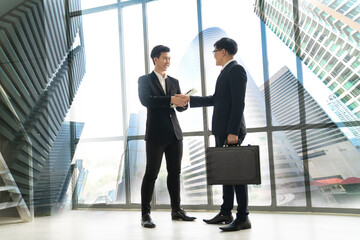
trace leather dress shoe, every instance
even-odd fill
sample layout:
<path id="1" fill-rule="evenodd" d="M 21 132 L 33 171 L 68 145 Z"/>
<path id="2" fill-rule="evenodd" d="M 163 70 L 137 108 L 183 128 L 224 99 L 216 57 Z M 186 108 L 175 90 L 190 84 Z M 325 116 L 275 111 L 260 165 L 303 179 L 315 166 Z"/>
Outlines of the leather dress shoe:
<path id="1" fill-rule="evenodd" d="M 220 228 L 223 231 L 236 231 L 246 229 L 250 229 L 251 227 L 251 223 L 249 219 L 243 220 L 236 219 L 233 221 L 228 225 Z"/>
<path id="2" fill-rule="evenodd" d="M 197 218 L 196 217 L 192 217 L 188 215 L 187 214 L 184 210 L 180 208 L 181 209 L 177 210 L 171 212 L 172 220 L 178 220 L 189 221 L 193 221 Z"/>
<path id="3" fill-rule="evenodd" d="M 204 222 L 210 224 L 216 224 L 223 223 L 228 224 L 232 222 L 233 220 L 233 216 L 231 215 L 223 215 L 220 213 L 218 213 L 214 218 L 210 219 L 203 219 Z"/>
<path id="4" fill-rule="evenodd" d="M 155 228 L 156 225 L 155 224 L 152 220 L 149 213 L 147 213 L 143 215 L 141 221 L 141 225 L 146 228 Z"/>

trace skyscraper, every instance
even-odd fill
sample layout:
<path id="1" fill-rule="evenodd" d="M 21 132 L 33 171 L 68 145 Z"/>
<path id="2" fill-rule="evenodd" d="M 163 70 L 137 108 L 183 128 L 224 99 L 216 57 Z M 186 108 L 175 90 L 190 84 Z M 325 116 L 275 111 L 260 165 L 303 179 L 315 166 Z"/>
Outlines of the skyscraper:
<path id="1" fill-rule="evenodd" d="M 183 144 L 188 148 L 188 165 L 185 167 L 183 163 L 182 178 L 182 182 L 185 196 L 185 200 L 190 200 L 189 202 L 197 203 L 196 202 L 205 204 L 207 197 L 206 178 L 205 155 L 204 141 L 196 138 L 187 138 L 186 141 L 187 145 Z M 187 157 L 185 153 L 183 160 Z"/>
<path id="2" fill-rule="evenodd" d="M 347 108 L 352 116 L 348 115 L 337 115 L 343 121 L 351 121 L 355 118 L 360 119 L 360 60 L 359 56 L 360 52 L 360 2 L 355 0 L 339 1 L 341 0 L 300 0 L 298 6 L 294 6 L 299 12 L 299 21 L 294 23 L 293 12 L 293 1 L 289 0 L 279 1 L 265 1 L 256 0 L 255 5 L 255 12 L 276 35 L 294 52 L 301 48 L 297 53 L 299 57 L 303 62 L 331 91 L 333 95 L 340 99 L 342 108 Z M 298 26 L 299 30 L 299 37 L 296 38 L 294 26 Z"/>
<path id="3" fill-rule="evenodd" d="M 0 135 L 0 147 L 1 153 L 18 187 L 17 194 L 21 194 L 19 198 L 24 198 L 28 207 L 32 207 L 34 182 L 38 180 L 41 172 L 46 171 L 45 167 L 50 157 L 50 152 L 85 73 L 85 50 L 83 45 L 79 44 L 82 26 L 82 16 L 70 18 L 69 11 L 77 11 L 80 7 L 80 0 L 70 1 L 28 0 L 30 1 L 2 1 L 0 14 L 0 77 L 1 81 L 0 90 L 0 120 L 1 124 Z M 6 180 L 1 180 L 0 185 L 6 184 Z M 5 198 L 9 198 L 7 194 L 2 194 Z M 70 165 L 71 159 L 67 159 Z M 0 197 L 0 202 L 4 201 Z"/>
<path id="4" fill-rule="evenodd" d="M 342 180 L 360 176 L 360 163 L 359 165 L 360 154 L 354 146 L 346 137 L 339 128 L 334 125 L 330 128 L 319 128 L 306 130 L 307 153 L 307 157 L 309 164 L 309 172 L 312 182 L 316 183 L 319 180 L 326 180 L 337 179 Z M 331 120 L 321 107 L 311 96 L 290 71 L 287 67 L 283 67 L 275 75 L 270 78 L 268 86 L 270 94 L 270 99 L 273 121 L 283 126 L 292 125 L 296 125 L 298 121 L 300 112 L 305 110 L 299 103 L 298 91 L 303 93 L 306 109 L 306 116 L 308 122 L 316 122 L 318 118 L 323 122 L 331 123 Z M 289 167 L 293 165 L 299 165 L 304 157 L 302 151 L 303 145 L 300 130 L 288 130 L 284 132 L 291 145 L 296 151 L 298 157 L 296 161 L 291 161 L 287 159 L 277 161 L 278 165 L 283 160 L 284 164 L 281 168 Z M 313 205 L 326 206 L 323 204 L 331 204 L 337 201 L 333 195 L 340 196 L 339 188 L 332 192 L 330 187 L 330 191 L 324 192 L 320 198 L 317 192 L 313 192 Z M 345 189 L 341 193 L 346 194 Z M 275 173 L 278 169 L 276 165 Z M 276 174 L 278 178 L 280 174 Z"/>
<path id="5" fill-rule="evenodd" d="M 343 107 L 343 103 L 338 98 L 336 95 L 333 94 L 328 97 L 328 101 L 327 102 L 330 108 L 336 115 L 340 117 L 340 119 L 344 121 L 345 118 L 348 121 L 357 121 L 358 119 L 353 115 L 349 109 Z M 353 144 L 354 146 L 360 150 L 360 127 L 359 127 L 354 124 L 350 122 L 347 126 L 347 128 L 342 128 L 348 130 L 347 134 L 346 135 Z"/>

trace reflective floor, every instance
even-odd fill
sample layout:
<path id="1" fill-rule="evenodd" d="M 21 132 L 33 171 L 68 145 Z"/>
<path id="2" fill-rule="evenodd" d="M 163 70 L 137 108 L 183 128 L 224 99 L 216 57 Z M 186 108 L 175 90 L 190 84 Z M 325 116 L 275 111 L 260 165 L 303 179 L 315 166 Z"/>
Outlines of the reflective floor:
<path id="1" fill-rule="evenodd" d="M 64 213 L 56 216 L 35 218 L 35 221 L 31 223 L 19 223 L 4 225 L 0 225 L 0 240 L 74 240 L 123 239 L 135 240 L 139 239 L 154 240 L 203 240 L 210 239 L 219 240 L 223 239 L 230 240 L 240 239 L 245 240 L 289 240 L 324 240 L 341 239 L 352 240 L 359 239 L 360 233 L 360 216 L 300 214 L 258 213 L 251 213 L 250 217 L 252 224 L 252 229 L 234 232 L 222 232 L 218 227 L 222 225 L 210 225 L 206 224 L 201 220 L 204 218 L 212 218 L 217 212 L 190 212 L 188 213 L 199 218 L 194 222 L 190 222 L 172 221 L 169 212 L 164 210 L 160 211 L 153 211 L 152 217 L 157 226 L 153 229 L 145 229 L 140 224 L 140 211 L 82 211 L 78 210 Z"/>

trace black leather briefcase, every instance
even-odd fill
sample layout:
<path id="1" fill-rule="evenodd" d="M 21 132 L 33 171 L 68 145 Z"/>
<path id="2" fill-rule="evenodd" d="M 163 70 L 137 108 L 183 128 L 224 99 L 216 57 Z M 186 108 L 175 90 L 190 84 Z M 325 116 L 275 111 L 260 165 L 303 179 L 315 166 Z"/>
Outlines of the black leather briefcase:
<path id="1" fill-rule="evenodd" d="M 219 184 L 228 185 L 251 184 L 261 184 L 260 163 L 259 150 L 259 146 L 255 145 L 249 145 L 247 146 L 234 146 L 214 147 L 210 147 L 206 148 L 206 161 L 207 181 L 208 185 L 214 185 Z"/>

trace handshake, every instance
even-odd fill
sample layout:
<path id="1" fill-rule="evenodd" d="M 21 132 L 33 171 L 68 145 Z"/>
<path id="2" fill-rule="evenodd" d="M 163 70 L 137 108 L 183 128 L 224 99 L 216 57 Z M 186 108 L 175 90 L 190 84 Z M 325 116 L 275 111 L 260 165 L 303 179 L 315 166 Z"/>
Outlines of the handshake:
<path id="1" fill-rule="evenodd" d="M 190 100 L 190 96 L 182 94 L 175 94 L 175 96 L 172 96 L 171 99 L 171 104 L 176 106 L 177 107 L 183 107 L 187 105 Z"/>
<path id="2" fill-rule="evenodd" d="M 190 100 L 190 96 L 196 93 L 198 91 L 194 88 L 193 88 L 186 93 L 184 94 L 175 94 L 175 96 L 172 96 L 171 99 L 171 103 L 173 107 L 183 107 L 187 105 Z"/>

